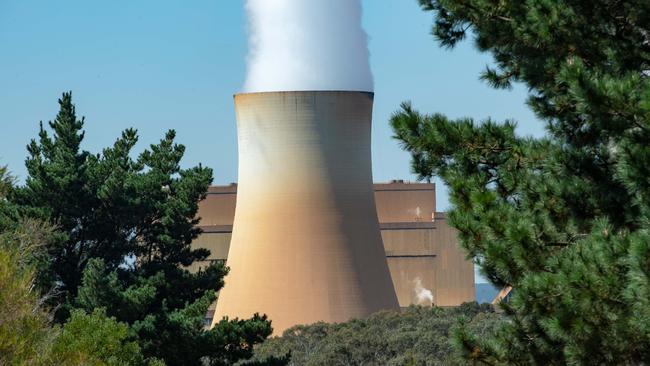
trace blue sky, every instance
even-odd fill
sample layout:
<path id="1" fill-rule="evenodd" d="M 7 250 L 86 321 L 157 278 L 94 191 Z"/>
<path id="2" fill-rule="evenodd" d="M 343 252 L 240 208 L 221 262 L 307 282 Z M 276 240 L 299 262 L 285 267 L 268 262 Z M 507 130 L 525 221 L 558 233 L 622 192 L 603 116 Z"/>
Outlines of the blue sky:
<path id="1" fill-rule="evenodd" d="M 214 184 L 223 184 L 236 181 L 237 171 L 236 133 L 232 99 L 232 94 L 239 91 L 244 81 L 247 46 L 245 17 L 242 0 L 140 0 L 89 1 L 85 0 L 0 0 L 0 164 L 6 164 L 22 180 L 25 175 L 24 162 L 28 140 L 36 136 L 39 121 L 50 121 L 58 111 L 56 100 L 63 91 L 72 90 L 79 116 L 86 116 L 86 136 L 84 148 L 95 152 L 113 142 L 124 128 L 136 127 L 141 137 L 139 150 L 161 138 L 167 129 L 176 129 L 179 142 L 188 146 L 184 166 L 201 163 L 214 169 Z M 364 26 L 370 37 L 371 64 L 375 79 L 375 105 L 373 135 L 373 165 L 375 181 L 414 178 L 409 169 L 409 157 L 391 136 L 388 119 L 402 101 L 410 100 L 422 112 L 440 112 L 452 117 L 492 118 L 499 120 L 511 118 L 519 122 L 519 134 L 540 136 L 544 129 L 525 105 L 526 89 L 519 86 L 510 91 L 494 90 L 478 80 L 479 73 L 491 59 L 488 55 L 479 54 L 469 41 L 450 51 L 439 48 L 430 35 L 431 15 L 420 10 L 415 0 L 364 0 Z M 445 190 L 439 183 L 438 208 L 444 209 L 449 206 Z"/>

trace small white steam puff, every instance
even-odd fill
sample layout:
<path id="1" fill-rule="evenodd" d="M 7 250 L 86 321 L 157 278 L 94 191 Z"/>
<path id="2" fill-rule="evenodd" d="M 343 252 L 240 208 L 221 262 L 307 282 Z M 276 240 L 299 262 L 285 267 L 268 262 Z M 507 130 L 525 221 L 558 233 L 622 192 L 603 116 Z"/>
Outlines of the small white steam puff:
<path id="1" fill-rule="evenodd" d="M 413 282 L 414 282 L 414 290 L 416 298 L 416 304 L 420 305 L 433 306 L 434 297 L 432 291 L 424 287 L 420 278 L 416 277 Z"/>
<path id="2" fill-rule="evenodd" d="M 246 8 L 248 16 L 249 40 L 248 70 L 243 92 L 294 91 L 317 90 L 360 91 L 374 91 L 374 86 L 369 64 L 368 38 L 361 24 L 362 9 L 361 0 L 246 0 Z"/>

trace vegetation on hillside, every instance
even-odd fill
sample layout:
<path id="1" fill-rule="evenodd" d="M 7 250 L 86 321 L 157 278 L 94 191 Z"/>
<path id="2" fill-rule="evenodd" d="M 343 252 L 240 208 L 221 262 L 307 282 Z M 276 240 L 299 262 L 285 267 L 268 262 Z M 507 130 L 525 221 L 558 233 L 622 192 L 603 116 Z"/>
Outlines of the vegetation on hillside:
<path id="1" fill-rule="evenodd" d="M 495 313 L 492 306 L 488 304 L 465 303 L 459 307 L 447 308 L 412 306 L 402 311 L 386 311 L 377 313 L 366 319 L 359 319 L 337 324 L 318 323 L 310 325 L 299 325 L 286 330 L 281 337 L 271 338 L 255 348 L 255 355 L 252 360 L 282 359 L 285 355 L 290 355 L 289 365 L 331 366 L 342 365 L 463 365 L 467 363 L 457 355 L 451 331 L 461 322 L 476 334 L 483 335 L 490 334 L 501 321 L 501 316 Z M 252 364 L 243 361 L 242 365 Z"/>

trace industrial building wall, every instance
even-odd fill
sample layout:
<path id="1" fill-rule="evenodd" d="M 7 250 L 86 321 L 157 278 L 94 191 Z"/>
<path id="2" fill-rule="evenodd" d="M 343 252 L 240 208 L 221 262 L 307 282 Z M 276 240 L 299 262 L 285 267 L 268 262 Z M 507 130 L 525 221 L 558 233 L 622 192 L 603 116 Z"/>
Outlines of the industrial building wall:
<path id="1" fill-rule="evenodd" d="M 388 257 L 387 259 L 400 307 L 406 307 L 413 304 L 420 305 L 431 305 L 436 304 L 436 295 L 434 286 L 436 280 L 435 257 L 423 256 L 415 256 L 411 257 Z M 427 291 L 431 294 L 431 298 L 426 297 Z"/>
<path id="2" fill-rule="evenodd" d="M 435 211 L 435 185 L 428 183 L 407 183 L 400 180 L 389 183 L 374 183 L 374 188 L 376 205 L 378 217 L 381 223 L 415 222 L 431 222 Z"/>
<path id="3" fill-rule="evenodd" d="M 436 305 L 441 306 L 454 306 L 464 302 L 475 300 L 474 272 L 474 267 L 472 262 L 466 258 L 466 252 L 459 246 L 456 229 L 448 225 L 444 213 L 436 213 L 435 218 L 436 231 L 434 229 L 434 239 L 436 256 L 435 277 L 434 287 L 435 289 Z"/>
<path id="4" fill-rule="evenodd" d="M 203 248 L 210 250 L 210 256 L 208 260 L 203 262 L 196 262 L 187 268 L 193 272 L 198 270 L 208 264 L 215 261 L 221 261 L 225 262 L 227 258 L 232 236 L 232 227 L 228 230 L 225 231 L 221 230 L 214 230 L 210 227 L 206 227 L 201 235 L 192 242 L 192 247 L 196 249 Z"/>
<path id="5" fill-rule="evenodd" d="M 199 210 L 197 214 L 201 219 L 200 224 L 203 227 L 218 226 L 232 226 L 234 221 L 237 191 L 237 185 L 233 183 L 227 186 L 215 186 L 209 187 L 207 197 L 199 205 Z"/>
<path id="6" fill-rule="evenodd" d="M 420 291 L 434 291 L 436 270 L 436 255 L 434 239 L 435 225 L 431 222 L 403 223 L 382 224 L 382 237 L 389 267 L 400 306 L 404 307 L 412 304 L 429 305 L 436 303 L 435 299 L 421 299 Z"/>
<path id="7" fill-rule="evenodd" d="M 375 197 L 382 238 L 389 268 L 400 306 L 404 307 L 414 304 L 430 304 L 426 297 L 417 291 L 431 291 L 433 298 L 433 304 L 440 306 L 454 306 L 475 299 L 473 263 L 465 258 L 465 252 L 459 247 L 455 229 L 447 225 L 444 213 L 435 213 L 435 188 L 434 184 L 392 182 L 385 184 L 374 184 Z M 229 186 L 210 187 L 207 198 L 201 202 L 198 213 L 204 233 L 193 242 L 194 247 L 211 249 L 210 261 L 227 259 L 236 202 L 237 186 L 233 184 Z M 195 270 L 208 263 L 197 263 L 190 268 Z"/>

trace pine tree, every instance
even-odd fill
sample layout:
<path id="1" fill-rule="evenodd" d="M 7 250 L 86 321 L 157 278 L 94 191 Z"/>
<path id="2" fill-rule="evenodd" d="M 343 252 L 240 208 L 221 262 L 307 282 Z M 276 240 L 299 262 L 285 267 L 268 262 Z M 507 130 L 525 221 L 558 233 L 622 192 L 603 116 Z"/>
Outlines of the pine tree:
<path id="1" fill-rule="evenodd" d="M 596 365 L 649 363 L 650 355 L 650 141 L 650 3 L 646 1 L 563 1 L 419 0 L 424 10 L 434 12 L 433 34 L 442 47 L 451 47 L 472 36 L 478 49 L 494 56 L 494 63 L 480 77 L 495 88 L 509 88 L 514 83 L 524 83 L 530 90 L 528 104 L 546 124 L 548 136 L 538 139 L 516 136 L 514 121 L 499 123 L 489 120 L 479 123 L 469 119 L 451 120 L 440 114 L 422 115 L 407 102 L 390 120 L 396 136 L 413 157 L 413 170 L 422 178 L 439 177 L 449 186 L 451 203 L 450 222 L 460 231 L 460 241 L 491 283 L 515 288 L 510 304 L 503 304 L 508 320 L 491 339 L 477 337 L 462 328 L 456 336 L 468 359 L 484 364 Z"/>
<path id="2" fill-rule="evenodd" d="M 134 129 L 125 130 L 112 146 L 95 155 L 82 149 L 84 119 L 78 120 L 70 93 L 65 93 L 59 101 L 60 110 L 55 120 L 49 123 L 52 135 L 41 125 L 39 138 L 28 145 L 29 156 L 26 162 L 29 175 L 24 186 L 11 191 L 10 200 L 21 207 L 23 214 L 38 217 L 54 223 L 63 235 L 46 248 L 50 261 L 40 268 L 40 282 L 55 289 L 58 294 L 53 304 L 58 306 L 57 319 L 63 323 L 73 309 L 80 308 L 92 313 L 95 309 L 104 308 L 107 315 L 128 324 L 145 356 L 161 358 L 167 365 L 201 365 L 203 361 L 219 364 L 228 364 L 251 355 L 253 345 L 264 340 L 271 332 L 270 324 L 263 315 L 247 320 L 224 321 L 210 331 L 205 330 L 203 320 L 208 307 L 223 284 L 227 270 L 222 264 L 214 264 L 192 274 L 185 268 L 197 261 L 205 260 L 210 253 L 205 249 L 193 249 L 190 244 L 199 234 L 197 212 L 199 201 L 204 198 L 212 178 L 212 170 L 201 166 L 185 169 L 179 167 L 186 148 L 174 142 L 175 132 L 170 130 L 161 141 L 133 158 L 133 149 L 139 139 Z"/>

